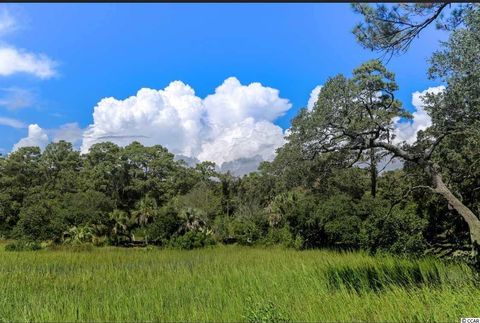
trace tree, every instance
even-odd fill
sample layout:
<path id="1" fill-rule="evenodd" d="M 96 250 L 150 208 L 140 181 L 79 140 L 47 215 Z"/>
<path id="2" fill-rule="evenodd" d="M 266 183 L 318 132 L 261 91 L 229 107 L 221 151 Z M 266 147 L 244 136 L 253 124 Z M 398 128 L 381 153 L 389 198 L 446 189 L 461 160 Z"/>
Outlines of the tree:
<path id="1" fill-rule="evenodd" d="M 132 231 L 133 227 L 135 223 L 134 222 L 127 212 L 116 209 L 110 213 L 109 212 L 110 228 L 109 234 L 110 240 L 114 243 L 112 244 L 118 245 L 123 244 L 127 242 L 131 242 L 133 240 Z"/>
<path id="2" fill-rule="evenodd" d="M 76 226 L 98 224 L 106 223 L 107 214 L 113 210 L 113 201 L 104 194 L 98 191 L 92 190 L 88 190 L 84 192 L 68 193 L 63 194 L 57 199 L 61 201 L 61 208 L 60 213 L 65 222 L 70 226 Z"/>
<path id="3" fill-rule="evenodd" d="M 384 152 L 378 150 L 376 142 L 385 142 L 390 143 L 394 137 L 393 117 L 410 118 L 410 114 L 402 108 L 400 102 L 395 98 L 394 93 L 398 87 L 395 82 L 393 73 L 389 72 L 378 60 L 373 60 L 363 64 L 354 71 L 352 80 L 342 75 L 329 79 L 321 92 L 312 112 L 305 109 L 292 121 L 292 133 L 288 138 L 294 146 L 302 147 L 303 152 L 307 152 L 310 159 L 314 159 L 319 153 L 341 153 L 343 158 L 352 158 L 351 164 L 364 160 L 369 160 L 371 176 L 371 195 L 376 196 L 376 191 L 378 171 L 376 166 L 379 159 L 384 156 Z M 355 151 L 354 155 L 348 155 L 351 151 Z"/>
<path id="4" fill-rule="evenodd" d="M 462 203 L 451 191 L 444 182 L 441 169 L 434 155 L 435 150 L 445 137 L 452 131 L 461 131 L 453 122 L 446 125 L 442 118 L 433 116 L 433 126 L 423 133 L 419 134 L 417 142 L 412 145 L 393 143 L 393 118 L 409 116 L 394 97 L 393 92 L 395 88 L 390 82 L 390 75 L 378 61 L 364 63 L 358 70 L 363 80 L 368 80 L 372 77 L 370 73 L 363 73 L 373 68 L 378 74 L 371 80 L 379 85 L 378 104 L 376 110 L 371 110 L 363 103 L 368 82 L 358 83 L 341 75 L 329 79 L 320 93 L 318 101 L 314 108 L 311 112 L 304 110 L 293 121 L 289 140 L 301 146 L 303 154 L 310 156 L 320 153 L 339 152 L 347 150 L 354 151 L 360 154 L 369 149 L 373 148 L 385 151 L 405 161 L 407 165 L 413 165 L 421 169 L 431 189 L 445 198 L 451 207 L 457 211 L 468 224 L 472 243 L 475 251 L 480 244 L 480 221 L 467 206 Z M 444 95 L 429 97 L 429 111 L 437 110 L 447 112 L 448 108 L 442 107 L 450 101 L 444 99 Z M 437 127 L 435 120 L 439 120 Z M 445 118 L 449 115 L 444 113 Z"/>
<path id="5" fill-rule="evenodd" d="M 59 208 L 58 201 L 48 198 L 47 194 L 40 193 L 30 195 L 26 200 L 25 204 L 21 209 L 19 216 L 19 220 L 15 228 L 16 234 L 19 237 L 34 241 L 48 241 L 46 240 L 60 241 L 62 234 L 67 228 L 61 216 L 59 216 Z"/>
<path id="6" fill-rule="evenodd" d="M 81 161 L 79 151 L 74 151 L 71 143 L 62 140 L 58 142 L 51 143 L 47 146 L 42 154 L 39 162 L 44 182 L 43 183 L 46 189 L 52 189 L 57 190 L 61 193 L 71 192 L 75 192 L 77 188 L 77 174 L 80 170 L 81 166 Z"/>
<path id="7" fill-rule="evenodd" d="M 38 185 L 42 182 L 41 177 L 40 165 L 41 150 L 37 147 L 23 147 L 11 153 L 6 159 L 1 158 L 0 173 L 0 209 L 2 213 L 1 219 L 6 228 L 10 228 L 17 223 L 22 205 L 30 190 Z"/>
<path id="8" fill-rule="evenodd" d="M 121 148 L 110 142 L 104 142 L 93 145 L 90 149 L 89 153 L 84 156 L 83 165 L 81 175 L 82 189 L 87 190 L 96 190 L 105 194 L 106 196 L 114 201 L 114 206 L 119 207 L 123 205 L 122 196 L 126 183 L 127 178 L 124 162 L 121 157 Z"/>
<path id="9" fill-rule="evenodd" d="M 222 212 L 222 200 L 221 195 L 218 188 L 211 183 L 201 181 L 190 190 L 191 191 L 184 195 L 177 196 L 175 200 L 177 209 L 181 210 L 191 208 L 204 213 L 207 221 L 212 220 L 219 214 Z"/>
<path id="10" fill-rule="evenodd" d="M 91 242 L 94 238 L 94 231 L 90 226 L 84 225 L 82 226 L 74 226 L 69 229 L 63 233 L 63 239 L 64 243 L 77 244 L 79 244 Z"/>
<path id="11" fill-rule="evenodd" d="M 158 210 L 156 201 L 152 198 L 148 197 L 144 197 L 136 204 L 136 209 L 132 211 L 132 218 L 138 226 L 145 226 L 153 221 L 157 214 Z"/>
<path id="12" fill-rule="evenodd" d="M 379 4 L 374 7 L 369 4 L 363 3 L 352 4 L 354 11 L 362 15 L 365 21 L 356 25 L 353 31 L 359 43 L 366 48 L 377 51 L 392 55 L 399 54 L 406 52 L 415 38 L 428 26 L 435 22 L 438 29 L 448 30 L 452 30 L 456 28 L 464 22 L 466 17 L 470 11 L 475 9 L 476 4 L 453 4 L 449 2 L 442 3 L 429 3 L 393 4 L 388 6 L 384 4 Z M 444 14 L 446 10 L 454 6 L 447 16 Z"/>

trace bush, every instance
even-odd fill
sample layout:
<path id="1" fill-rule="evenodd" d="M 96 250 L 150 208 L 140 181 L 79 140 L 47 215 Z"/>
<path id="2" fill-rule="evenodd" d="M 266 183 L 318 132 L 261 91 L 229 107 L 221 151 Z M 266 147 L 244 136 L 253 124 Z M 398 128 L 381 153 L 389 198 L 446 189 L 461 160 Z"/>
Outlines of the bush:
<path id="1" fill-rule="evenodd" d="M 177 197 L 175 201 L 175 205 L 178 210 L 191 208 L 199 210 L 203 212 L 208 220 L 214 219 L 217 215 L 221 213 L 222 209 L 221 198 L 221 194 L 215 191 L 212 186 L 205 182 L 201 181 L 192 188 L 187 194 L 183 195 Z"/>
<path id="2" fill-rule="evenodd" d="M 268 230 L 268 221 L 264 209 L 259 206 L 256 202 L 251 202 L 239 206 L 235 213 L 231 216 L 224 215 L 216 218 L 213 227 L 217 240 L 226 243 L 237 243 L 243 245 L 251 245 L 258 241 Z"/>
<path id="3" fill-rule="evenodd" d="M 9 243 L 5 246 L 5 250 L 8 251 L 34 251 L 42 249 L 41 245 L 37 242 L 31 241 L 22 240 L 18 240 L 13 242 Z"/>
<path id="4" fill-rule="evenodd" d="M 178 236 L 170 240 L 169 245 L 170 247 L 175 248 L 188 250 L 214 245 L 217 243 L 213 238 L 212 235 L 206 232 L 190 231 L 181 236 Z"/>
<path id="5" fill-rule="evenodd" d="M 270 228 L 279 228 L 288 225 L 293 236 L 300 237 L 303 241 L 302 245 L 309 248 L 322 246 L 324 245 L 325 235 L 317 214 L 318 204 L 316 198 L 308 192 L 300 189 L 296 189 L 291 191 L 277 195 L 268 208 L 268 216 Z"/>
<path id="6" fill-rule="evenodd" d="M 59 215 L 58 208 L 54 200 L 39 200 L 38 201 L 32 202 L 22 208 L 20 212 L 20 219 L 15 228 L 15 232 L 16 236 L 27 240 L 44 241 L 49 240 L 60 241 L 63 233 L 67 228 L 61 217 Z"/>
<path id="7" fill-rule="evenodd" d="M 168 205 L 158 210 L 158 212 L 154 218 L 152 223 L 147 226 L 146 230 L 146 236 L 148 236 L 149 241 L 155 244 L 162 245 L 166 244 L 171 238 L 179 229 L 181 225 L 181 222 L 177 212 L 172 205 Z"/>
<path id="8" fill-rule="evenodd" d="M 324 243 L 329 246 L 338 248 L 351 249 L 357 249 L 359 246 L 359 235 L 362 221 L 359 215 L 359 203 L 348 196 L 342 194 L 338 194 L 331 197 L 326 200 L 321 202 L 316 213 L 318 220 L 324 234 Z"/>
<path id="9" fill-rule="evenodd" d="M 263 213 L 259 210 L 255 211 L 249 210 L 245 210 L 241 208 L 234 216 L 220 216 L 215 219 L 214 230 L 216 236 L 218 240 L 224 243 L 237 243 L 241 245 L 252 245 L 259 240 L 266 231 L 267 225 L 266 219 Z"/>
<path id="10" fill-rule="evenodd" d="M 410 204 L 403 208 L 395 207 L 389 215 L 387 209 L 380 213 L 373 213 L 363 224 L 360 237 L 361 245 L 364 249 L 374 252 L 378 251 L 409 255 L 422 254 L 426 246 L 426 241 L 423 234 L 427 224 L 426 220 L 419 217 L 416 212 L 416 205 Z"/>
<path id="11" fill-rule="evenodd" d="M 270 228 L 267 234 L 264 238 L 260 240 L 260 244 L 268 246 L 276 245 L 280 245 L 284 247 L 289 248 L 301 249 L 303 245 L 303 240 L 300 236 L 294 237 L 290 230 L 289 226 L 287 224 L 281 228 Z"/>

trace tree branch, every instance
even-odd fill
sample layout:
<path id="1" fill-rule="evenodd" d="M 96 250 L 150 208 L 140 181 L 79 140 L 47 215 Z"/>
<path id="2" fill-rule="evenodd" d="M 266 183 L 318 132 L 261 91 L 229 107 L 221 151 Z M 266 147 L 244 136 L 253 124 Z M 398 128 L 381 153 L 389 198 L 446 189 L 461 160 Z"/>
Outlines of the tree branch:
<path id="1" fill-rule="evenodd" d="M 408 161 L 418 162 L 418 157 L 414 156 L 414 155 L 409 153 L 404 150 L 403 150 L 395 145 L 385 142 L 379 141 L 375 141 L 371 143 L 373 147 L 378 147 L 383 148 L 393 153 L 394 155 L 395 156 L 400 157 Z"/>

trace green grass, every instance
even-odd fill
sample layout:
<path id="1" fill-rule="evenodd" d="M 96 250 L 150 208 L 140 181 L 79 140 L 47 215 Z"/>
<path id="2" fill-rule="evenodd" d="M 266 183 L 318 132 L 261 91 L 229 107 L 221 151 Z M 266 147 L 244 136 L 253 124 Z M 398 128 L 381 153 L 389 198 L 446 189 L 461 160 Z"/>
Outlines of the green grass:
<path id="1" fill-rule="evenodd" d="M 0 321 L 235 321 L 258 320 L 331 321 L 458 321 L 462 317 L 480 317 L 480 289 L 475 286 L 471 270 L 466 266 L 446 264 L 429 259 L 414 261 L 402 260 L 392 257 L 373 257 L 360 253 L 341 253 L 330 251 L 303 251 L 232 247 L 221 247 L 190 251 L 105 248 L 76 252 L 65 250 L 49 251 L 5 252 L 0 244 Z"/>

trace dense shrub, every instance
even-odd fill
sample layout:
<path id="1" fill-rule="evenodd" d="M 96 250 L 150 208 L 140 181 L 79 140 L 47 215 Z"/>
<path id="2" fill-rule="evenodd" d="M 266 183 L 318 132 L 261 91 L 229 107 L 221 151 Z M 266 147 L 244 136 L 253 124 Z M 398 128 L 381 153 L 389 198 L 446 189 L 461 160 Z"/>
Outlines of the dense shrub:
<path id="1" fill-rule="evenodd" d="M 270 228 L 264 238 L 259 241 L 259 243 L 267 246 L 278 245 L 289 248 L 302 249 L 304 241 L 302 237 L 298 236 L 294 237 L 288 225 L 286 225 L 280 228 Z"/>
<path id="2" fill-rule="evenodd" d="M 34 241 L 18 240 L 13 242 L 9 243 L 5 246 L 5 250 L 8 251 L 34 251 L 42 249 L 40 243 Z"/>
<path id="3" fill-rule="evenodd" d="M 263 209 L 262 209 L 256 204 L 250 204 L 246 205 L 243 205 L 239 207 L 233 216 L 228 216 L 226 215 L 217 217 L 213 226 L 216 238 L 223 243 L 237 243 L 243 245 L 252 245 L 264 235 L 268 229 L 268 224 L 266 215 Z"/>
<path id="4" fill-rule="evenodd" d="M 470 251 L 468 227 L 461 218 L 453 215 L 446 202 L 427 191 L 407 192 L 412 183 L 404 176 L 413 170 L 409 168 L 383 173 L 378 178 L 377 195 L 372 197 L 369 170 L 357 167 L 344 168 L 346 155 L 323 155 L 307 162 L 301 158 L 299 149 L 280 149 L 275 162 L 264 162 L 258 171 L 241 178 L 215 172 L 215 164 L 207 162 L 191 168 L 184 163 L 174 161 L 174 156 L 161 146 L 144 147 L 138 142 L 123 148 L 111 143 L 100 143 L 92 146 L 88 154 L 81 156 L 65 143 L 51 143 L 44 156 L 38 148 L 24 148 L 0 160 L 0 237 L 79 246 L 83 244 L 98 246 L 109 244 L 127 247 L 151 244 L 189 249 L 213 244 L 215 241 L 226 244 L 255 245 L 279 245 L 290 248 L 322 248 L 363 249 L 373 252 L 386 252 L 398 254 L 421 254 L 429 250 L 443 256 L 443 247 L 454 256 Z M 8 247 L 20 250 L 25 243 Z M 475 199 L 473 195 L 468 198 L 471 206 Z"/>
<path id="5" fill-rule="evenodd" d="M 182 209 L 193 208 L 199 210 L 205 214 L 206 220 L 213 221 L 214 218 L 222 212 L 221 195 L 212 188 L 212 185 L 207 184 L 204 180 L 193 187 L 187 194 L 176 197 L 175 204 L 176 208 L 180 210 Z"/>
<path id="6" fill-rule="evenodd" d="M 41 241 L 51 240 L 60 241 L 63 233 L 68 227 L 59 214 L 59 208 L 54 201 L 39 199 L 33 203 L 23 207 L 20 212 L 20 218 L 15 229 L 15 235 L 28 240 Z"/>
<path id="7" fill-rule="evenodd" d="M 304 242 L 304 247 L 313 247 L 322 246 L 325 237 L 323 229 L 317 215 L 318 205 L 318 199 L 307 191 L 299 189 L 297 189 L 277 195 L 268 208 L 269 214 L 268 213 L 269 225 L 272 227 L 281 227 L 287 224 L 295 237 L 300 237 Z"/>
<path id="8" fill-rule="evenodd" d="M 220 241 L 224 243 L 237 243 L 243 245 L 251 245 L 255 243 L 262 235 L 262 230 L 255 222 L 251 217 L 241 216 L 222 216 L 217 218 L 215 222 L 214 227 L 216 238 Z"/>
<path id="9" fill-rule="evenodd" d="M 423 232 L 427 225 L 427 221 L 418 215 L 414 204 L 408 204 L 405 208 L 395 207 L 390 213 L 386 208 L 380 213 L 373 213 L 364 223 L 361 232 L 360 238 L 362 247 L 373 252 L 380 251 L 389 252 L 399 254 L 421 254 L 425 249 L 426 245 L 426 241 L 423 235 Z"/>
<path id="10" fill-rule="evenodd" d="M 169 246 L 175 248 L 188 250 L 198 248 L 215 245 L 216 242 L 211 234 L 207 232 L 194 231 L 190 231 L 181 236 L 177 236 L 173 238 L 169 241 Z"/>
<path id="11" fill-rule="evenodd" d="M 320 203 L 319 208 L 316 213 L 325 236 L 325 245 L 343 248 L 358 248 L 359 244 L 359 236 L 362 219 L 358 216 L 358 203 L 342 193 L 331 197 Z"/>
<path id="12" fill-rule="evenodd" d="M 157 244 L 162 245 L 166 244 L 169 239 L 178 231 L 181 225 L 181 221 L 179 217 L 177 212 L 173 206 L 168 205 L 164 207 L 159 209 L 151 224 L 147 226 L 146 230 L 146 234 L 150 242 Z"/>

